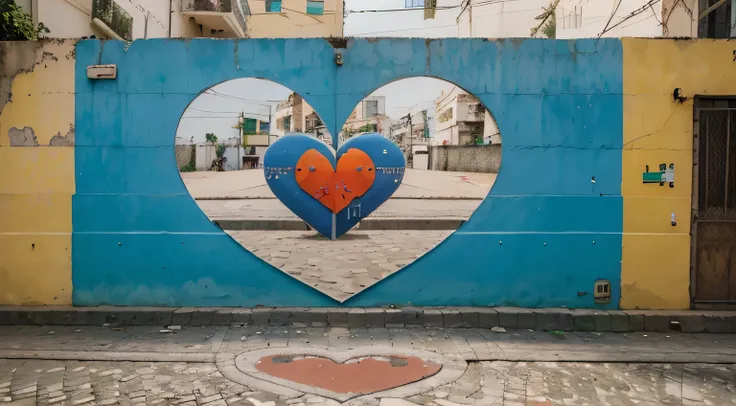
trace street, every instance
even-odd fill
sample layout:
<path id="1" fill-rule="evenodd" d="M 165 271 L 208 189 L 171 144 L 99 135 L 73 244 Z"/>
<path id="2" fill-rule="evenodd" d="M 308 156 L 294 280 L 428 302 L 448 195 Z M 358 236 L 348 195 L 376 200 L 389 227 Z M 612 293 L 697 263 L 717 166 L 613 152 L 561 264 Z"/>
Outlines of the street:
<path id="1" fill-rule="evenodd" d="M 736 345 L 730 336 L 717 334 L 645 333 L 552 333 L 521 330 L 495 331 L 480 329 L 376 328 L 372 329 L 268 327 L 259 326 L 187 327 L 176 331 L 123 325 L 118 327 L 0 327 L 0 405 L 66 405 L 149 404 L 282 406 L 335 405 L 342 403 L 314 389 L 302 393 L 300 384 L 282 386 L 251 376 L 252 361 L 269 352 L 320 356 L 325 349 L 332 358 L 353 350 L 379 357 L 383 354 L 430 357 L 443 365 L 444 375 L 381 392 L 354 397 L 344 402 L 351 406 L 380 405 L 386 406 L 531 405 L 736 405 L 736 366 L 720 362 L 736 362 Z"/>

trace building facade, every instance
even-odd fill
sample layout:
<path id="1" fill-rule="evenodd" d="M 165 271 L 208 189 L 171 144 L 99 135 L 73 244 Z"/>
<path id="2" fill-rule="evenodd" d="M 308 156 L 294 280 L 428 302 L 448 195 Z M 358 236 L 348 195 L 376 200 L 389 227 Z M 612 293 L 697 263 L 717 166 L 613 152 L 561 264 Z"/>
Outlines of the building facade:
<path id="1" fill-rule="evenodd" d="M 343 126 L 340 135 L 340 140 L 343 141 L 354 136 L 371 132 L 376 132 L 386 136 L 390 135 L 391 124 L 391 120 L 386 114 L 386 100 L 385 96 L 369 96 L 360 101 Z"/>
<path id="2" fill-rule="evenodd" d="M 343 17 L 342 1 L 334 0 L 314 1 L 298 0 L 15 0 L 32 17 L 35 24 L 42 23 L 51 31 L 45 36 L 51 38 L 70 38 L 91 37 L 120 39 L 129 41 L 148 38 L 183 38 L 206 37 L 222 38 L 315 37 L 342 36 Z"/>
<path id="3" fill-rule="evenodd" d="M 599 0 L 582 2 L 578 0 L 560 0 L 556 10 L 556 37 L 561 39 L 574 38 L 618 37 L 698 37 L 698 18 L 699 0 L 664 0 L 660 1 L 644 0 Z"/>
<path id="4" fill-rule="evenodd" d="M 458 87 L 454 87 L 450 92 L 442 94 L 435 102 L 435 126 L 431 141 L 431 145 L 462 145 L 485 144 L 501 144 L 501 136 L 494 119 L 478 98 L 474 97 Z"/>

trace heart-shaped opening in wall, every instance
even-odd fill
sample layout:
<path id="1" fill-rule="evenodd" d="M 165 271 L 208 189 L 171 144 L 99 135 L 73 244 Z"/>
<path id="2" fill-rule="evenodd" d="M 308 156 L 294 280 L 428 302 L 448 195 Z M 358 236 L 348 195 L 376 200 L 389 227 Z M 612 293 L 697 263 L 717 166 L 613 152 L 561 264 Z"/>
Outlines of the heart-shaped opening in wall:
<path id="1" fill-rule="evenodd" d="M 341 302 L 412 263 L 452 234 L 475 210 L 491 189 L 500 166 L 501 138 L 494 118 L 476 97 L 446 81 L 421 77 L 400 80 L 381 87 L 358 103 L 341 127 L 334 127 L 334 115 L 323 121 L 318 111 L 335 111 L 334 103 L 317 97 L 314 102 L 273 81 L 251 78 L 237 79 L 218 84 L 200 94 L 183 113 L 176 134 L 176 158 L 185 186 L 206 215 L 247 249 L 275 267 Z M 341 129 L 333 138 L 330 126 Z"/>

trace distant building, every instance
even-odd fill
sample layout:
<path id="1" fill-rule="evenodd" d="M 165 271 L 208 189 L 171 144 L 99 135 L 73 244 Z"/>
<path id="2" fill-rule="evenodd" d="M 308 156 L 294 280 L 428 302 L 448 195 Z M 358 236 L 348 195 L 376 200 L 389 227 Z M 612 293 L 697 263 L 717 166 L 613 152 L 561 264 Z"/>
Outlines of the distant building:
<path id="1" fill-rule="evenodd" d="M 496 144 L 501 143 L 501 138 L 495 121 L 480 100 L 455 86 L 450 92 L 442 94 L 435 102 L 435 130 L 432 136 L 432 145 L 459 145 L 482 144 Z"/>
<path id="2" fill-rule="evenodd" d="M 386 136 L 390 135 L 391 124 L 391 120 L 385 113 L 385 107 L 386 103 L 385 96 L 368 96 L 359 103 L 343 126 L 341 133 L 341 139 L 347 139 L 365 133 L 376 132 Z"/>
<path id="3" fill-rule="evenodd" d="M 392 126 L 390 138 L 405 152 L 410 151 L 410 147 L 414 145 L 424 145 L 429 143 L 431 135 L 426 110 L 415 107 L 408 115 L 394 122 Z"/>
<path id="4" fill-rule="evenodd" d="M 276 124 L 275 129 L 270 133 L 277 136 L 282 136 L 288 133 L 304 133 L 312 135 L 328 143 L 332 141 L 328 130 L 312 107 L 299 95 L 295 93 L 291 93 L 287 100 L 278 104 L 273 118 Z"/>
<path id="5" fill-rule="evenodd" d="M 32 17 L 34 24 L 43 23 L 51 31 L 45 36 L 51 38 L 76 38 L 92 36 L 128 40 L 165 37 L 174 38 L 210 37 L 225 38 L 291 38 L 343 36 L 343 0 L 116 0 L 16 0 L 17 4 Z"/>

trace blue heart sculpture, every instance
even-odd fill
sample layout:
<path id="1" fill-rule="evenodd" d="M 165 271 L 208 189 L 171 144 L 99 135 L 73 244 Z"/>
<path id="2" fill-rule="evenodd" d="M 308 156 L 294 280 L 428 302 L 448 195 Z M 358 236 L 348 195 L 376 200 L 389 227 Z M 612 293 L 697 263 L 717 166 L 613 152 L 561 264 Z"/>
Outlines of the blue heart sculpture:
<path id="1" fill-rule="evenodd" d="M 274 194 L 284 205 L 318 232 L 327 238 L 335 239 L 347 232 L 391 197 L 401 184 L 405 170 L 405 159 L 400 149 L 394 143 L 377 133 L 368 133 L 350 139 L 341 146 L 336 153 L 333 148 L 313 137 L 303 134 L 290 134 L 280 138 L 267 149 L 264 158 L 264 170 L 267 183 Z M 348 206 L 335 214 L 313 196 L 303 190 L 297 182 L 296 174 L 297 163 L 306 152 L 314 149 L 328 159 L 333 168 L 337 168 L 337 164 L 342 156 L 351 149 L 358 149 L 369 156 L 375 167 L 375 179 L 369 189 L 362 195 L 353 199 Z"/>

